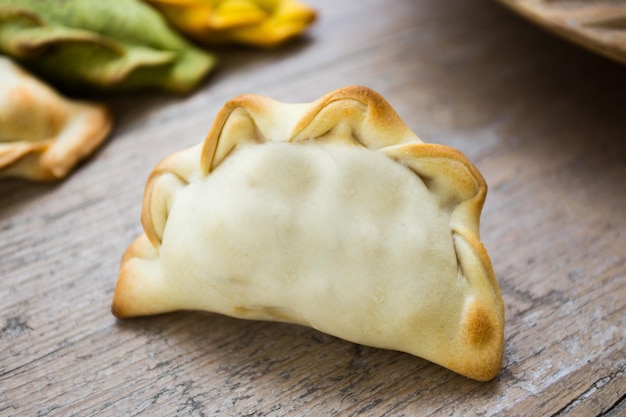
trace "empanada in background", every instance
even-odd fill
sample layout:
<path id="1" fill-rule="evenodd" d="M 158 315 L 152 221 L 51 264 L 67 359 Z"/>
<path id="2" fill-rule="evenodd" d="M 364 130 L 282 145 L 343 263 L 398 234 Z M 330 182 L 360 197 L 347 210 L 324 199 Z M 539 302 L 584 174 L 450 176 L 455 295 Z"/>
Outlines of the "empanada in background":
<path id="1" fill-rule="evenodd" d="M 53 180 L 65 177 L 76 164 L 88 156 L 104 141 L 112 128 L 112 119 L 108 110 L 102 105 L 87 102 L 71 100 L 62 96 L 45 84 L 22 69 L 8 58 L 0 56 L 0 177 L 16 177 L 33 180 Z"/>
<path id="2" fill-rule="evenodd" d="M 170 27 L 158 11 L 139 0 L 0 0 L 0 52 L 10 56 L 50 83 L 67 90 L 83 92 L 88 90 L 111 91 L 156 88 L 177 93 L 187 93 L 195 89 L 215 65 L 216 59 L 211 54 L 194 46 Z"/>
<path id="3" fill-rule="evenodd" d="M 487 253 L 479 239 L 479 220 L 487 188 L 479 171 L 459 152 L 446 146 L 424 143 L 410 131 L 382 96 L 364 87 L 348 87 L 333 92 L 310 104 L 288 104 L 249 94 L 228 101 L 219 114 L 204 143 L 170 156 L 156 167 L 147 182 L 142 211 L 144 232 L 124 253 L 112 307 L 113 314 L 121 318 L 190 309 L 214 312 L 238 318 L 280 321 L 304 325 L 355 343 L 412 353 L 476 380 L 491 380 L 501 368 L 503 352 L 504 305 Z"/>
<path id="4" fill-rule="evenodd" d="M 316 17 L 315 10 L 296 0 L 145 0 L 163 13 L 171 24 L 196 42 L 207 45 L 226 44 L 240 44 L 258 47 L 274 47 L 298 35 L 308 28 L 314 21 Z"/>

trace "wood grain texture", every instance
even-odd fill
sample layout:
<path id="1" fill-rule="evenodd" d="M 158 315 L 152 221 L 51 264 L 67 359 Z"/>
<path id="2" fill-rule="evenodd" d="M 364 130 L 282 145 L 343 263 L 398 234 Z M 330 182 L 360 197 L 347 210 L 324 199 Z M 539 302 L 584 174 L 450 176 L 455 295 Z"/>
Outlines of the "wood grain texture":
<path id="1" fill-rule="evenodd" d="M 306 38 L 275 51 L 222 50 L 222 68 L 197 92 L 184 98 L 153 94 L 107 98 L 117 117 L 117 129 L 102 149 L 67 180 L 51 186 L 3 180 L 0 189 L 0 416 L 234 415 L 243 416 L 342 415 L 349 416 L 489 415 L 619 416 L 626 410 L 626 325 L 626 193 L 623 186 L 626 175 L 626 70 L 618 65 L 538 30 L 495 4 L 469 0 L 438 1 L 386 0 L 310 1 L 321 17 Z M 285 101 L 309 102 L 339 86 L 364 84 L 385 95 L 411 129 L 426 141 L 457 147 L 478 166 L 490 187 L 480 228 L 503 293 L 507 316 L 504 369 L 492 383 L 477 383 L 410 355 L 355 345 L 299 326 L 237 320 L 206 313 L 184 312 L 128 321 L 115 321 L 109 310 L 122 251 L 141 230 L 139 219 L 143 189 L 150 170 L 166 155 L 202 141 L 222 103 L 240 93 L 257 93 Z"/>
<path id="2" fill-rule="evenodd" d="M 592 50 L 622 63 L 626 64 L 626 1 L 620 0 L 497 0 L 501 3 L 552 32 Z"/>

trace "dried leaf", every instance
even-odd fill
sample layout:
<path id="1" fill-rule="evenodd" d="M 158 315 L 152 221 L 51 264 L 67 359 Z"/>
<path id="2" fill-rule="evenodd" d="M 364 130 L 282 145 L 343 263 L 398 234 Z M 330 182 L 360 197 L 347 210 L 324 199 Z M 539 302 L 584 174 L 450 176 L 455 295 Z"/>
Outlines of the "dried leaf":
<path id="1" fill-rule="evenodd" d="M 208 44 L 236 43 L 262 47 L 273 47 L 297 35 L 306 29 L 315 19 L 316 14 L 314 10 L 294 0 L 226 0 L 222 1 L 212 0 L 145 0 L 158 8 L 176 28 L 198 42 Z"/>
<path id="2" fill-rule="evenodd" d="M 12 56 L 47 79 L 68 89 L 124 90 L 151 87 L 157 87 L 176 92 L 188 92 L 197 86 L 214 65 L 215 58 L 190 44 L 171 29 L 160 15 L 150 7 L 137 0 L 109 0 L 105 2 L 89 0 L 0 0 L 0 52 Z"/>

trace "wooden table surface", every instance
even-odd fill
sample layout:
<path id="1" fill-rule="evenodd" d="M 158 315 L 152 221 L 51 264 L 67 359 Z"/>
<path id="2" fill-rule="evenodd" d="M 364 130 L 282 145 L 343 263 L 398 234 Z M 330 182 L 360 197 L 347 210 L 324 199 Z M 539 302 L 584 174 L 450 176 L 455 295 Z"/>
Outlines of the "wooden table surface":
<path id="1" fill-rule="evenodd" d="M 552 36 L 494 3 L 475 0 L 308 0 L 319 12 L 319 19 L 305 38 L 274 51 L 220 50 L 221 67 L 197 92 L 185 97 L 153 93 L 107 97 L 116 115 L 116 129 L 102 149 L 69 178 L 56 184 L 35 184 L 13 180 L 0 182 L 0 416 L 204 416 L 217 415 L 260 416 L 307 415 L 377 416 L 454 415 L 538 415 L 613 416 L 626 414 L 626 68 Z M 295 325 L 237 320 L 209 313 L 184 312 L 118 322 L 109 312 L 121 254 L 141 229 L 139 218 L 145 180 L 155 164 L 169 154 L 202 141 L 222 103 L 240 93 L 257 93 L 292 102 L 309 102 L 336 88 L 354 84 L 366 85 L 380 92 L 423 140 L 457 147 L 479 167 L 490 186 L 481 224 L 481 238 L 489 251 L 506 305 L 505 358 L 502 372 L 490 383 L 475 382 L 411 355 L 356 345 Z"/>

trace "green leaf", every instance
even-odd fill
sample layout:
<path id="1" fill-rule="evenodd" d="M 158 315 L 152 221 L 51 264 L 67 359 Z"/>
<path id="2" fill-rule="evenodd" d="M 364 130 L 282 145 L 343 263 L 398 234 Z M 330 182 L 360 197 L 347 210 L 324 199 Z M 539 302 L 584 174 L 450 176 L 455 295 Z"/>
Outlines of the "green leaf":
<path id="1" fill-rule="evenodd" d="M 158 13 L 150 7 L 137 0 L 0 0 L 0 52 L 12 56 L 50 81 L 66 89 L 125 90 L 152 87 L 157 87 L 176 92 L 188 92 L 198 85 L 215 64 L 215 57 L 191 45 L 169 27 Z"/>

